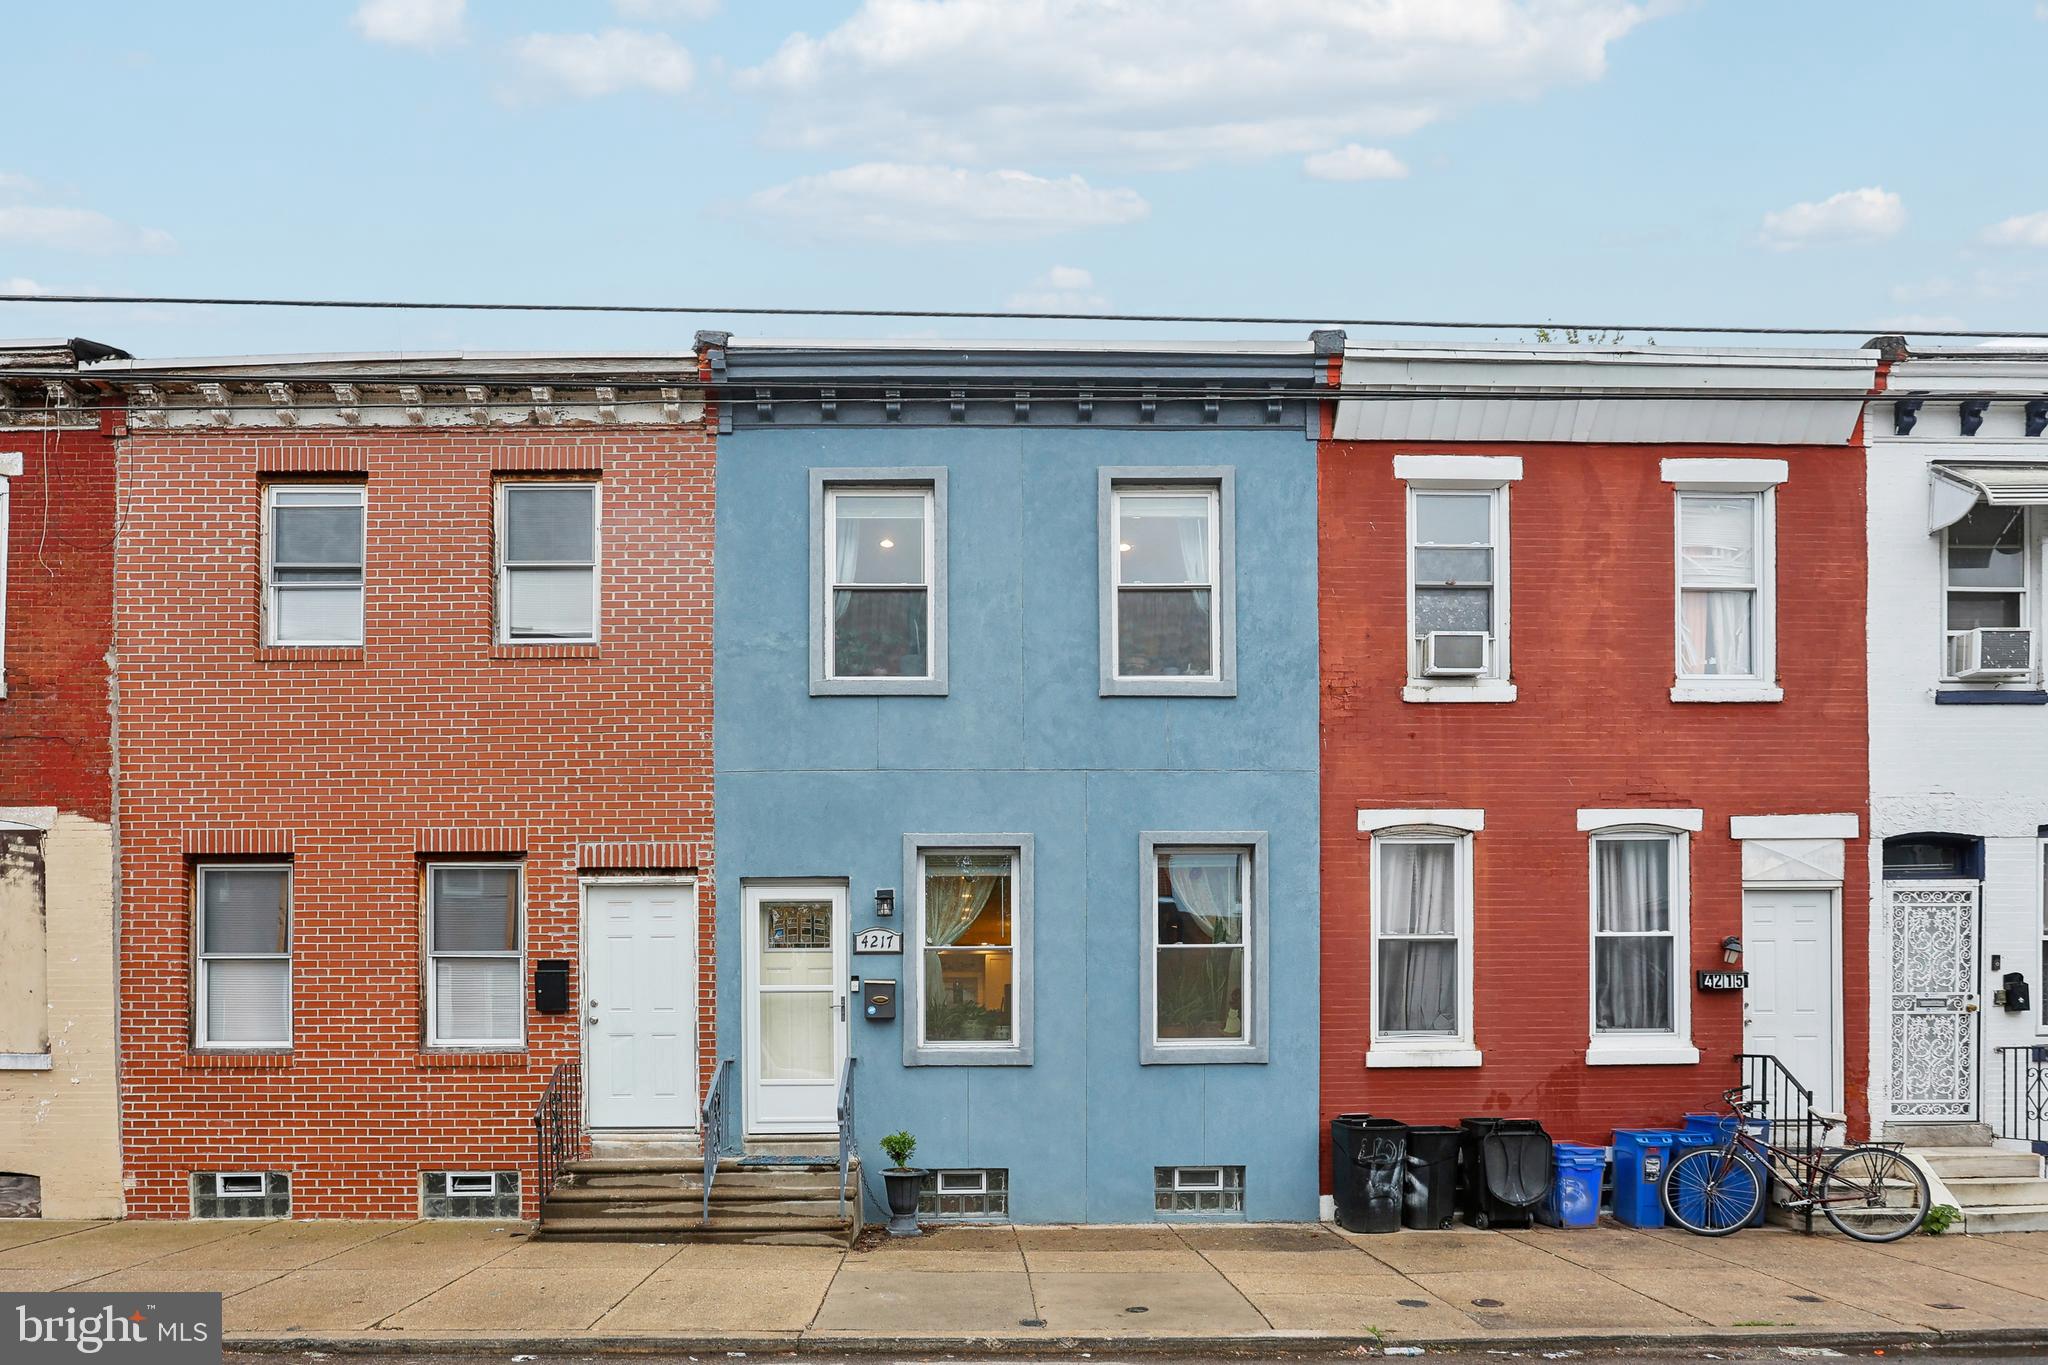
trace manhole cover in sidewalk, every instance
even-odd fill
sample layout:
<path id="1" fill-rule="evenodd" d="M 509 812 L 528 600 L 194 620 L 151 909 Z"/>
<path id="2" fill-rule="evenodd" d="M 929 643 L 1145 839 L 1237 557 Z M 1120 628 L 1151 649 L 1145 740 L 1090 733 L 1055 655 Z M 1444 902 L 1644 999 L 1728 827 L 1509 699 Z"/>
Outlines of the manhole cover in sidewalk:
<path id="1" fill-rule="evenodd" d="M 1020 1320 L 1019 1325 L 1023 1327 L 1032 1328 L 1041 1328 L 1047 1325 L 1045 1320 L 1037 1318 L 1026 1319 Z"/>
<path id="2" fill-rule="evenodd" d="M 1499 1308 L 1504 1306 L 1503 1302 L 1493 1298 L 1477 1298 L 1471 1301 L 1474 1306 L 1485 1308 Z"/>
<path id="3" fill-rule="evenodd" d="M 1938 1310 L 1949 1311 L 1964 1311 L 1963 1305 L 1950 1303 L 1935 1303 L 1928 1306 Z"/>
<path id="4" fill-rule="evenodd" d="M 1128 1314 L 1142 1314 L 1149 1311 L 1148 1307 L 1144 1306 L 1129 1306 L 1124 1311 Z"/>
<path id="5" fill-rule="evenodd" d="M 1428 1301 L 1424 1300 L 1403 1298 L 1396 1301 L 1399 1306 L 1411 1308 L 1425 1308 L 1429 1306 Z"/>
<path id="6" fill-rule="evenodd" d="M 1789 1296 L 1792 1300 L 1808 1303 L 1820 1303 L 1824 1301 L 1821 1296 L 1805 1294 L 1795 1294 Z"/>

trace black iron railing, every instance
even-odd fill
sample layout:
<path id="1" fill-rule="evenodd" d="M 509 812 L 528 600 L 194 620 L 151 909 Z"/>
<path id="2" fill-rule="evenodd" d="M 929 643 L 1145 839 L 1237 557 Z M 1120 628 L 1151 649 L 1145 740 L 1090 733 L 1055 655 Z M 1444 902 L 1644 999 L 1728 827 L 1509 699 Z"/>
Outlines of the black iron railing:
<path id="1" fill-rule="evenodd" d="M 839 1184 L 839 1216 L 843 1219 L 845 1215 L 847 1180 L 852 1153 L 857 1149 L 854 1129 L 855 1115 L 853 1080 L 856 1059 L 849 1055 L 845 1060 L 840 1080 L 836 1114 L 839 1137 L 838 1172 Z"/>
<path id="2" fill-rule="evenodd" d="M 703 1207 L 700 1222 L 709 1223 L 712 1191 L 720 1159 L 726 1152 L 729 1141 L 728 1105 L 729 1079 L 734 1063 L 728 1058 L 719 1063 L 711 1086 L 701 1110 Z"/>
<path id="3" fill-rule="evenodd" d="M 566 1166 L 584 1155 L 585 1132 L 580 1061 L 561 1062 L 554 1070 L 540 1097 L 533 1117 L 537 1147 L 537 1198 L 543 1202 L 560 1178 Z"/>
<path id="4" fill-rule="evenodd" d="M 1817 1152 L 1823 1137 L 1822 1123 L 1813 1116 L 1814 1094 L 1773 1054 L 1736 1054 L 1750 1101 L 1763 1101 L 1763 1109 L 1750 1111 L 1752 1118 L 1762 1119 L 1770 1123 L 1770 1140 L 1779 1147 L 1810 1153 Z M 1813 1208 L 1809 1205 L 1805 1210 L 1806 1231 L 1812 1232 Z"/>
<path id="5" fill-rule="evenodd" d="M 1999 1099 L 1993 1126 L 1997 1137 L 2032 1142 L 2048 1141 L 2048 1046 L 2040 1045 L 1998 1047 L 2000 1063 Z"/>

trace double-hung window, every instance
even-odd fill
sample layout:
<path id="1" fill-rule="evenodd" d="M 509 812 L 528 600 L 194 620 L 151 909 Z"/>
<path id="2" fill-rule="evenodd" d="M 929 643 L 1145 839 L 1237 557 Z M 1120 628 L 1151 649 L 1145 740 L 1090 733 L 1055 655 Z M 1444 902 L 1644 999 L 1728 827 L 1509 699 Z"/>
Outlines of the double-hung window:
<path id="1" fill-rule="evenodd" d="M 288 865 L 202 864 L 195 869 L 196 988 L 194 1042 L 199 1047 L 242 1048 L 283 1048 L 291 1045 L 291 870 Z"/>
<path id="2" fill-rule="evenodd" d="M 521 1047 L 524 1042 L 522 875 L 518 864 L 436 864 L 426 867 L 428 964 L 427 977 L 428 1044 L 437 1047 Z"/>
<path id="3" fill-rule="evenodd" d="M 1690 1043 L 1687 863 L 1687 830 L 1700 828 L 1690 817 L 1679 827 L 1642 824 L 1649 812 L 1581 812 L 1581 826 L 1594 825 L 1590 839 L 1591 945 L 1591 1062 L 1696 1062 L 1699 1056 Z"/>
<path id="4" fill-rule="evenodd" d="M 946 691 L 944 482 L 941 471 L 894 470 L 887 477 L 850 478 L 840 471 L 813 471 L 813 565 L 812 690 L 814 695 L 874 693 L 942 694 Z"/>
<path id="5" fill-rule="evenodd" d="M 915 978 L 908 993 L 916 1016 L 904 1027 L 905 1064 L 1021 1064 L 1030 1062 L 1030 995 L 1031 841 L 1027 835 L 981 838 L 953 836 L 906 836 L 906 861 L 916 893 L 913 941 Z"/>
<path id="6" fill-rule="evenodd" d="M 359 645 L 363 643 L 365 488 L 361 485 L 321 485 L 278 483 L 267 488 L 266 642 L 275 645 Z"/>
<path id="7" fill-rule="evenodd" d="M 1143 959 L 1139 976 L 1144 1014 L 1140 1056 L 1143 1063 L 1258 1061 L 1266 1059 L 1265 982 L 1264 835 L 1249 833 L 1211 834 L 1148 833 L 1141 837 Z"/>
<path id="8" fill-rule="evenodd" d="M 1164 470 L 1102 469 L 1102 695 L 1230 695 L 1234 693 L 1233 470 L 1221 469 Z"/>
<path id="9" fill-rule="evenodd" d="M 1395 456 L 1395 474 L 1407 484 L 1408 570 L 1408 684 L 1402 696 L 1409 701 L 1513 701 L 1515 693 L 1510 680 L 1508 608 L 1508 486 L 1522 475 L 1518 457 L 1450 456 Z"/>
<path id="10" fill-rule="evenodd" d="M 1452 1067 L 1481 1065 L 1474 1027 L 1474 837 L 1485 825 L 1481 810 L 1359 810 L 1358 829 L 1371 835 L 1369 855 L 1371 961 L 1371 1043 L 1366 1060 L 1369 1067 Z"/>
<path id="11" fill-rule="evenodd" d="M 1944 680 L 1956 680 L 1986 658 L 1972 659 L 1968 648 L 1973 630 L 2018 630 L 2031 626 L 2029 552 L 2025 506 L 1997 506 L 1980 502 L 1944 531 Z M 2024 649 L 2011 656 L 2031 655 L 2031 638 Z"/>
<path id="12" fill-rule="evenodd" d="M 1675 659 L 1671 700 L 1683 702 L 1771 702 L 1780 700 L 1775 653 L 1776 533 L 1776 487 L 1788 479 L 1788 462 L 1774 459 L 1686 459 L 1662 460 L 1662 476 L 1675 490 Z"/>
<path id="13" fill-rule="evenodd" d="M 498 640 L 505 644 L 595 642 L 598 631 L 599 488 L 595 482 L 524 480 L 499 482 L 498 551 Z"/>

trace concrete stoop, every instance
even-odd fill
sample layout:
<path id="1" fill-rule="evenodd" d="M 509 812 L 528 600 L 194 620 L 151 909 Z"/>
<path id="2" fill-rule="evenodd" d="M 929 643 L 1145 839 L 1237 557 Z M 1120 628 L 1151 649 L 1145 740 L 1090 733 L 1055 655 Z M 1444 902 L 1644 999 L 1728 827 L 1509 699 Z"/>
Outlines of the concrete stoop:
<path id="1" fill-rule="evenodd" d="M 2048 1175 L 2038 1154 L 1995 1147 L 1987 1124 L 1931 1125 L 1889 1125 L 1886 1129 L 1886 1139 L 1905 1142 L 1907 1152 L 1938 1177 L 1963 1217 L 1955 1230 L 1975 1234 L 2048 1231 Z"/>
<path id="2" fill-rule="evenodd" d="M 704 1161 L 701 1155 L 661 1154 L 620 1155 L 614 1145 L 597 1155 L 569 1164 L 563 1182 L 545 1196 L 535 1237 L 548 1240 L 739 1243 L 849 1247 L 860 1230 L 860 1173 L 857 1161 L 851 1164 L 844 1188 L 839 1183 L 836 1154 L 781 1155 L 772 1165 L 749 1165 L 745 1157 L 723 1157 L 716 1163 L 707 1218 L 704 1195 Z"/>

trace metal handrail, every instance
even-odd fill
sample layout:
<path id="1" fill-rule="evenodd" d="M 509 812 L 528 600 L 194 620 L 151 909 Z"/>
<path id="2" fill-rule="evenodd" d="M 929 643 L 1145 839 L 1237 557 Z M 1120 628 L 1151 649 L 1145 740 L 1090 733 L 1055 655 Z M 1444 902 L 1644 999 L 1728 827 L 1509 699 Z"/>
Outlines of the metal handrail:
<path id="1" fill-rule="evenodd" d="M 845 1215 L 847 1180 L 852 1152 L 856 1149 L 854 1130 L 855 1110 L 852 1083 L 856 1059 L 850 1055 L 845 1059 L 840 1079 L 836 1113 L 839 1137 L 838 1172 L 839 1197 L 838 1214 L 843 1219 Z"/>
<path id="2" fill-rule="evenodd" d="M 1997 1047 L 2000 1060 L 2000 1096 L 1999 1111 L 1994 1131 L 1997 1137 L 2038 1143 L 2048 1140 L 2048 1045 L 2032 1044 Z"/>
<path id="3" fill-rule="evenodd" d="M 544 1202 L 568 1164 L 583 1155 L 584 1137 L 581 1066 L 578 1060 L 569 1060 L 557 1065 L 542 1092 L 533 1117 L 537 1148 L 537 1199 Z"/>
<path id="4" fill-rule="evenodd" d="M 727 1112 L 728 1080 L 734 1064 L 731 1058 L 720 1061 L 701 1111 L 701 1121 L 703 1194 L 701 1222 L 709 1223 L 712 1191 L 719 1162 L 728 1145 L 728 1125 Z"/>
<path id="5" fill-rule="evenodd" d="M 1769 1122 L 1771 1141 L 1778 1147 L 1800 1150 L 1810 1154 L 1817 1153 L 1820 1123 L 1813 1114 L 1814 1094 L 1775 1055 L 1738 1053 L 1735 1059 L 1741 1065 L 1743 1080 L 1752 1098 L 1762 1103 L 1757 1116 Z M 1805 1210 L 1806 1230 L 1812 1231 L 1813 1210 L 1810 1204 Z"/>

